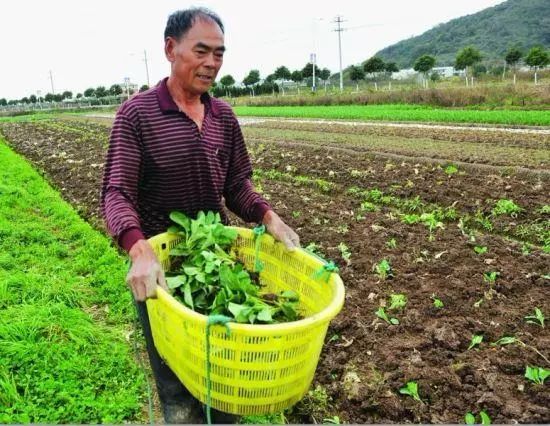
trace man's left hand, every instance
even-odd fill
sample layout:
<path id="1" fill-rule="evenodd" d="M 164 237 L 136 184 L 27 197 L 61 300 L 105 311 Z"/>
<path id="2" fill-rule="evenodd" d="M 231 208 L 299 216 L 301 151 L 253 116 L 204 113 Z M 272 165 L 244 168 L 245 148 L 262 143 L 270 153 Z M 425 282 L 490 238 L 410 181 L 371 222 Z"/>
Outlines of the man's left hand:
<path id="1" fill-rule="evenodd" d="M 286 224 L 284 222 L 274 211 L 270 210 L 263 216 L 262 222 L 266 227 L 268 233 L 272 235 L 275 239 L 284 243 L 288 250 L 293 250 L 300 247 L 299 237 L 293 229 Z"/>

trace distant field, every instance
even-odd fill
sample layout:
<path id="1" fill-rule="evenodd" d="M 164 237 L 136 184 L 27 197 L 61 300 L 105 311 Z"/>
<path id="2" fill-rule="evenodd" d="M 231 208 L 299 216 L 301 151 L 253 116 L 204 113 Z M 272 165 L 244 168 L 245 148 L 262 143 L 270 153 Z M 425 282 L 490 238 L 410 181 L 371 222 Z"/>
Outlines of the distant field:
<path id="1" fill-rule="evenodd" d="M 288 117 L 297 118 L 353 119 L 357 120 L 408 121 L 451 123 L 500 124 L 505 125 L 550 126 L 550 115 L 547 111 L 533 110 L 529 111 L 507 110 L 481 111 L 457 109 L 446 109 L 415 105 L 347 105 L 345 106 L 290 106 L 276 107 L 238 106 L 234 107 L 235 113 L 240 116 Z"/>

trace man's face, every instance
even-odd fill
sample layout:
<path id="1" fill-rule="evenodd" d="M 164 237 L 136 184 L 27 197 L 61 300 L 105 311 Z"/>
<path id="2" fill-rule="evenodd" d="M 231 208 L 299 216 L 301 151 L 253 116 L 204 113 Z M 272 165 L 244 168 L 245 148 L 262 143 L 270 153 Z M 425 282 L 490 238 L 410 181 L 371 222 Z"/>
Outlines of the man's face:
<path id="1" fill-rule="evenodd" d="M 165 43 L 165 55 L 172 65 L 172 75 L 180 86 L 186 91 L 195 95 L 199 95 L 207 91 L 214 81 L 223 62 L 224 46 L 224 36 L 219 26 L 213 21 L 198 18 L 188 32 L 178 40 L 169 37 Z"/>

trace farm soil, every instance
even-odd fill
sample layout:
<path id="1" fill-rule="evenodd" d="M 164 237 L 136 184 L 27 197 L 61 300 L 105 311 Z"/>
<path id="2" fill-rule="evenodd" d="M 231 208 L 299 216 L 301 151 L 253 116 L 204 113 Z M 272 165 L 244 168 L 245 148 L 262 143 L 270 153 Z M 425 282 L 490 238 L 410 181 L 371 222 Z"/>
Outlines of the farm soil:
<path id="1" fill-rule="evenodd" d="M 494 423 L 550 423 L 550 393 L 548 385 L 536 386 L 523 377 L 526 365 L 549 366 L 550 331 L 546 328 L 526 323 L 524 319 L 537 306 L 547 313 L 550 297 L 549 257 L 537 250 L 524 255 L 519 244 L 493 234 L 477 234 L 475 244 L 452 222 L 436 232 L 431 242 L 426 228 L 421 225 L 405 225 L 385 210 L 366 214 L 363 220 L 356 220 L 358 202 L 340 190 L 326 195 L 313 188 L 264 179 L 261 184 L 265 195 L 280 214 L 301 236 L 303 245 L 315 241 L 326 257 L 337 261 L 347 290 L 346 301 L 342 313 L 331 323 L 313 387 L 322 386 L 328 394 L 329 400 L 322 404 L 313 392 L 288 415 L 295 422 L 321 422 L 323 418 L 338 415 L 341 420 L 354 423 L 392 423 L 396 422 L 461 423 L 466 413 L 487 410 Z M 547 193 L 537 188 L 545 181 L 517 175 L 492 177 L 483 171 L 448 177 L 439 169 L 421 168 L 416 175 L 414 162 L 393 166 L 394 175 L 388 173 L 387 161 L 359 154 L 341 153 L 325 148 L 316 153 L 307 147 L 282 148 L 278 145 L 252 146 L 252 157 L 257 167 L 273 166 L 284 170 L 291 165 L 307 176 L 324 176 L 328 170 L 318 165 L 329 165 L 339 185 L 362 185 L 387 189 L 394 181 L 401 184 L 409 178 L 415 184 L 410 193 L 444 205 L 459 201 L 461 208 L 470 209 L 472 200 L 507 196 L 522 205 L 534 207 L 548 202 Z M 103 230 L 98 204 L 107 128 L 97 125 L 80 125 L 86 131 L 28 123 L 2 124 L 0 130 L 14 149 L 29 159 L 80 213 L 95 226 Z M 391 327 L 373 314 L 378 307 L 387 304 L 391 293 L 404 293 L 408 299 L 406 309 L 392 313 L 401 323 Z M 394 277 L 381 281 L 373 272 L 373 265 L 384 258 L 389 260 L 394 271 Z M 409 381 L 418 381 L 422 404 L 398 392 Z M 513 335 L 527 345 L 491 346 L 490 342 Z M 347 168 L 361 170 L 374 169 L 358 182 L 350 178 Z M 499 271 L 500 275 L 492 287 L 483 280 L 483 272 Z M 344 242 L 352 253 L 349 265 L 342 258 L 337 246 Z M 483 334 L 484 339 L 479 348 L 467 349 L 473 334 Z M 485 255 L 475 255 L 473 245 L 489 247 Z M 433 306 L 432 295 L 445 303 L 439 310 Z M 397 246 L 391 249 L 386 243 L 393 237 Z"/>

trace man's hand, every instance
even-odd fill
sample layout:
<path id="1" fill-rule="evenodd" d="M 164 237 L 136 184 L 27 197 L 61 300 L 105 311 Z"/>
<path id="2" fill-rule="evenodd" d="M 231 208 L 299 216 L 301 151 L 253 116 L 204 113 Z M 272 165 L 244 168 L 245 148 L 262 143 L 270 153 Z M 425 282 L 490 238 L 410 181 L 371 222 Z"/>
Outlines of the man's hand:
<path id="1" fill-rule="evenodd" d="M 293 250 L 300 247 L 299 237 L 294 231 L 294 230 L 284 223 L 280 217 L 273 211 L 267 211 L 262 220 L 262 222 L 266 227 L 268 233 L 272 235 L 275 239 L 284 243 L 288 250 Z"/>
<path id="2" fill-rule="evenodd" d="M 157 284 L 166 290 L 168 290 L 162 268 L 149 242 L 145 240 L 138 240 L 132 247 L 129 252 L 132 261 L 132 265 L 127 275 L 126 280 L 132 291 L 134 297 L 136 301 L 144 301 L 148 298 L 156 298 Z"/>

